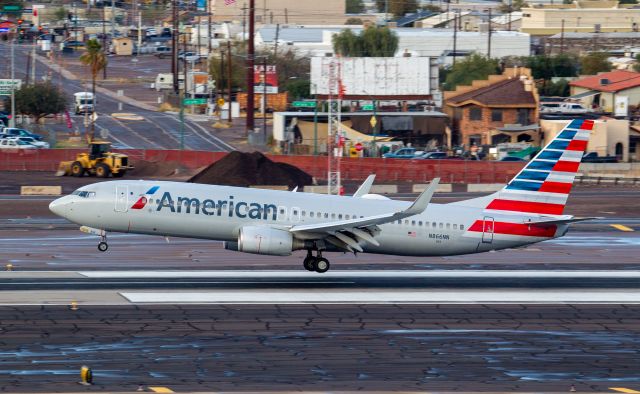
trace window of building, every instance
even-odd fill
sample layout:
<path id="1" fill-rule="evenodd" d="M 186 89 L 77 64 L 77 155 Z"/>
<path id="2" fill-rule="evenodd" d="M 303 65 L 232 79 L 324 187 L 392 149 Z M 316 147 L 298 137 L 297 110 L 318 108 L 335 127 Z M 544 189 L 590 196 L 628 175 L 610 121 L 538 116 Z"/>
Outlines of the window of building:
<path id="1" fill-rule="evenodd" d="M 474 106 L 469 109 L 469 119 L 472 120 L 482 120 L 482 108 L 480 107 Z"/>
<path id="2" fill-rule="evenodd" d="M 527 125 L 531 124 L 530 119 L 530 115 L 531 109 L 527 108 L 522 108 L 518 109 L 518 123 L 522 125 Z"/>
<path id="3" fill-rule="evenodd" d="M 492 109 L 491 114 L 491 121 L 496 122 L 502 122 L 503 119 L 503 115 L 502 110 L 498 109 Z"/>

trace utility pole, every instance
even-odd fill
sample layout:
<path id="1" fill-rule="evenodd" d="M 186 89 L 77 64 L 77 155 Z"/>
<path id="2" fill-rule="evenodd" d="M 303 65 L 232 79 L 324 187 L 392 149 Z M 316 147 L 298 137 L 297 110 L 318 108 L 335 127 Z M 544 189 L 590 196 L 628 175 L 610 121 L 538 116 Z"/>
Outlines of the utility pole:
<path id="1" fill-rule="evenodd" d="M 262 81 L 263 85 L 262 104 L 263 126 L 262 124 L 263 134 L 263 140 L 266 145 L 267 137 L 266 124 L 267 102 L 267 85 L 266 81 L 267 63 L 267 57 L 264 55 L 263 60 Z"/>
<path id="2" fill-rule="evenodd" d="M 384 25 L 387 26 L 388 22 L 388 6 L 389 0 L 385 0 L 384 21 L 385 22 Z"/>
<path id="3" fill-rule="evenodd" d="M 564 50 L 564 33 L 565 21 L 563 18 L 561 21 L 561 27 L 560 46 L 560 54 L 563 54 Z"/>
<path id="4" fill-rule="evenodd" d="M 232 122 L 232 62 L 231 43 L 229 39 L 227 42 L 228 61 L 227 62 L 227 79 L 228 101 L 228 119 L 231 124 Z"/>
<path id="5" fill-rule="evenodd" d="M 488 13 L 488 21 L 489 19 L 488 26 L 488 34 L 487 53 L 487 58 L 490 59 L 491 57 L 491 36 L 492 32 L 491 19 L 491 8 L 489 8 Z"/>
<path id="6" fill-rule="evenodd" d="M 37 47 L 36 35 L 34 35 L 33 38 L 32 46 L 31 65 L 31 83 L 34 84 L 36 83 L 36 45 Z"/>
<path id="7" fill-rule="evenodd" d="M 173 84 L 173 88 L 175 95 L 179 94 L 178 67 L 178 59 L 177 55 L 179 42 L 178 14 L 177 1 L 179 0 L 173 0 L 172 17 L 173 26 L 172 33 L 172 64 Z"/>
<path id="8" fill-rule="evenodd" d="M 254 46 L 255 14 L 255 0 L 249 0 L 249 21 L 247 53 L 246 66 L 247 101 L 246 110 L 246 125 L 245 132 L 248 137 L 249 131 L 253 131 L 254 127 L 254 110 L 255 106 L 254 99 L 254 62 L 255 50 Z"/>
<path id="9" fill-rule="evenodd" d="M 103 1 L 103 5 L 102 36 L 102 46 L 103 52 L 105 56 L 107 55 L 106 40 L 106 7 Z M 107 79 L 107 67 L 103 67 L 103 79 Z M 112 0 L 113 3 L 116 0 Z"/>
<path id="10" fill-rule="evenodd" d="M 276 29 L 274 45 L 274 60 L 277 56 L 277 54 L 278 44 L 279 34 L 280 24 L 277 24 Z"/>
<path id="11" fill-rule="evenodd" d="M 15 79 L 15 63 L 14 59 L 15 55 L 15 41 L 16 37 L 14 36 L 11 43 L 11 77 L 12 81 L 11 90 L 11 118 L 9 121 L 9 127 L 15 127 L 15 85 L 13 82 Z"/>
<path id="12" fill-rule="evenodd" d="M 208 13 L 208 56 L 210 56 L 212 51 L 212 41 L 211 43 L 212 37 L 212 16 L 209 8 Z"/>
<path id="13" fill-rule="evenodd" d="M 453 65 L 457 64 L 456 63 L 457 40 L 458 20 L 458 15 L 456 10 L 454 13 L 454 25 L 453 46 Z"/>
<path id="14" fill-rule="evenodd" d="M 508 13 L 509 11 L 508 18 L 508 31 L 511 31 L 512 17 L 512 0 L 509 0 L 508 7 Z"/>
<path id="15" fill-rule="evenodd" d="M 115 0 L 111 0 L 111 34 L 112 40 L 115 36 Z"/>
<path id="16" fill-rule="evenodd" d="M 246 14 L 247 8 L 246 3 L 243 3 L 242 12 L 243 13 L 242 20 L 242 35 L 243 39 L 245 39 L 246 33 Z"/>

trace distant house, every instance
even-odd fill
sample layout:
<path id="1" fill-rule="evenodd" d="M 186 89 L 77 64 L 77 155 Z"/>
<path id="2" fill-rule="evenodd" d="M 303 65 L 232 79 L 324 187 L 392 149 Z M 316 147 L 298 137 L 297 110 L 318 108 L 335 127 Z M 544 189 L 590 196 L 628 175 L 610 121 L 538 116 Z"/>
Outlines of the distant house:
<path id="1" fill-rule="evenodd" d="M 570 82 L 570 91 L 573 99 L 578 99 L 584 106 L 600 108 L 605 112 L 614 112 L 615 100 L 616 96 L 624 96 L 628 97 L 628 105 L 637 106 L 640 102 L 640 73 L 624 70 L 618 70 L 587 77 Z"/>
<path id="2" fill-rule="evenodd" d="M 454 21 L 457 16 L 458 19 L 458 29 L 462 31 L 477 31 L 479 30 L 478 26 L 482 21 L 481 17 L 476 13 L 469 11 L 455 12 L 451 11 L 433 15 L 428 17 L 414 22 L 414 26 L 424 28 L 454 28 Z"/>
<path id="3" fill-rule="evenodd" d="M 491 75 L 487 80 L 473 81 L 472 86 L 458 86 L 456 91 L 444 91 L 444 112 L 448 114 L 452 121 L 452 139 L 454 144 L 474 145 L 495 144 L 507 142 L 529 142 L 535 145 L 540 145 L 540 134 L 538 124 L 538 115 L 539 97 L 531 76 L 530 70 L 525 68 L 506 69 L 502 75 Z"/>
<path id="4" fill-rule="evenodd" d="M 497 30 L 519 30 L 521 26 L 522 22 L 522 11 L 515 11 L 507 14 L 497 16 L 491 19 L 491 23 L 492 29 Z"/>

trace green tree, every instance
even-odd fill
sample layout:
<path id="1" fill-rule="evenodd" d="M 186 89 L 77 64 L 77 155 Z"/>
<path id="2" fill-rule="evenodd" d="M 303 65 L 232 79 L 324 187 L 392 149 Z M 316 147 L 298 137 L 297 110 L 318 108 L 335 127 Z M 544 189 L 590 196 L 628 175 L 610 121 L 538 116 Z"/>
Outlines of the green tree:
<path id="1" fill-rule="evenodd" d="M 457 85 L 469 85 L 473 81 L 487 79 L 488 76 L 499 72 L 498 60 L 491 59 L 476 53 L 475 53 L 456 63 L 447 74 L 445 82 L 443 86 L 444 90 L 454 90 Z"/>
<path id="2" fill-rule="evenodd" d="M 40 119 L 46 116 L 63 112 L 66 107 L 66 99 L 61 90 L 49 82 L 39 82 L 34 84 L 24 85 L 18 90 L 15 91 L 16 109 L 17 113 L 24 115 L 32 116 L 38 124 Z M 5 99 L 5 108 L 10 108 L 10 98 Z"/>
<path id="3" fill-rule="evenodd" d="M 580 73 L 584 75 L 594 75 L 600 72 L 606 72 L 611 71 L 613 66 L 608 60 L 609 55 L 604 52 L 593 52 L 580 57 Z"/>
<path id="4" fill-rule="evenodd" d="M 507 60 L 506 65 L 512 67 L 518 65 L 522 65 L 532 70 L 532 75 L 534 79 L 541 79 L 548 80 L 554 77 L 572 77 L 577 75 L 579 62 L 577 58 L 571 55 L 565 54 L 560 54 L 554 56 L 538 55 L 526 57 L 521 57 Z"/>
<path id="5" fill-rule="evenodd" d="M 394 55 L 398 47 L 398 38 L 396 34 L 387 27 L 368 27 L 360 32 L 357 36 L 349 29 L 344 30 L 340 33 L 333 36 L 333 44 L 334 52 L 342 56 L 351 57 L 390 57 Z"/>
<path id="6" fill-rule="evenodd" d="M 640 54 L 639 54 L 635 56 L 635 60 L 636 62 L 633 66 L 633 70 L 637 72 L 640 72 Z"/>
<path id="7" fill-rule="evenodd" d="M 363 20 L 360 18 L 349 17 L 345 22 L 345 25 L 361 25 L 363 24 Z"/>
<path id="8" fill-rule="evenodd" d="M 216 82 L 216 86 L 218 90 L 226 91 L 228 86 L 229 77 L 228 68 L 228 58 L 226 50 L 224 53 L 224 60 L 219 56 L 210 57 L 209 66 L 209 73 Z M 231 63 L 231 84 L 232 90 L 244 89 L 246 84 L 245 83 L 246 74 L 245 73 L 245 58 L 232 54 Z"/>
<path id="9" fill-rule="evenodd" d="M 422 10 L 426 11 L 439 12 L 437 13 L 443 12 L 442 8 L 434 4 L 427 4 L 422 7 Z"/>
<path id="10" fill-rule="evenodd" d="M 96 79 L 98 74 L 107 66 L 108 62 L 107 58 L 102 48 L 102 46 L 96 39 L 92 39 L 87 41 L 85 53 L 80 56 L 81 63 L 88 66 L 92 77 L 92 92 L 95 98 Z M 91 123 L 91 130 L 90 139 L 93 139 L 95 127 L 93 120 Z M 95 109 L 95 99 L 94 101 L 94 111 Z"/>
<path id="11" fill-rule="evenodd" d="M 543 96 L 552 96 L 565 97 L 569 96 L 570 90 L 569 82 L 565 79 L 562 79 L 556 82 L 549 82 L 542 85 L 539 89 L 539 94 Z"/>
<path id="12" fill-rule="evenodd" d="M 55 10 L 54 15 L 55 21 L 59 21 L 66 20 L 66 19 L 68 15 L 67 10 L 63 7 L 59 7 Z"/>
<path id="13" fill-rule="evenodd" d="M 523 7 L 527 7 L 529 5 L 523 0 L 511 0 L 511 1 L 511 5 L 508 3 L 510 0 L 506 0 L 507 4 L 503 2 L 498 8 L 498 10 L 502 13 L 507 13 L 516 11 L 520 11 Z"/>
<path id="14" fill-rule="evenodd" d="M 409 13 L 413 13 L 417 11 L 418 7 L 417 0 L 376 0 L 376 7 L 379 13 L 384 13 L 387 6 L 389 8 L 385 11 L 396 17 L 401 17 Z"/>
<path id="15" fill-rule="evenodd" d="M 349 14 L 359 14 L 364 12 L 364 5 L 362 0 L 346 0 L 346 13 Z"/>
<path id="16" fill-rule="evenodd" d="M 289 93 L 289 100 L 296 100 L 305 99 L 311 97 L 310 90 L 310 80 L 300 79 L 302 80 L 292 80 L 288 82 L 285 86 L 285 90 Z"/>
<path id="17" fill-rule="evenodd" d="M 636 0 L 619 0 L 619 4 L 638 4 L 638 1 Z"/>

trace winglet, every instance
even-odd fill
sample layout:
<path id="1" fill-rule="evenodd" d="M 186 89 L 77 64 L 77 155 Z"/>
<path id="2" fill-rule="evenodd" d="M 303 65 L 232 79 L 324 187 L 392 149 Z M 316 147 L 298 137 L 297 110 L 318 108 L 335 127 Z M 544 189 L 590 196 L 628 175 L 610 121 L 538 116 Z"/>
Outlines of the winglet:
<path id="1" fill-rule="evenodd" d="M 354 194 L 353 197 L 361 197 L 367 194 L 369 194 L 371 187 L 375 179 L 376 174 L 370 174 L 357 190 Z"/>
<path id="2" fill-rule="evenodd" d="M 424 190 L 409 208 L 402 212 L 403 215 L 410 216 L 421 214 L 427 207 L 433 196 L 436 190 L 440 180 L 440 178 L 434 178 L 429 185 L 426 190 Z"/>

